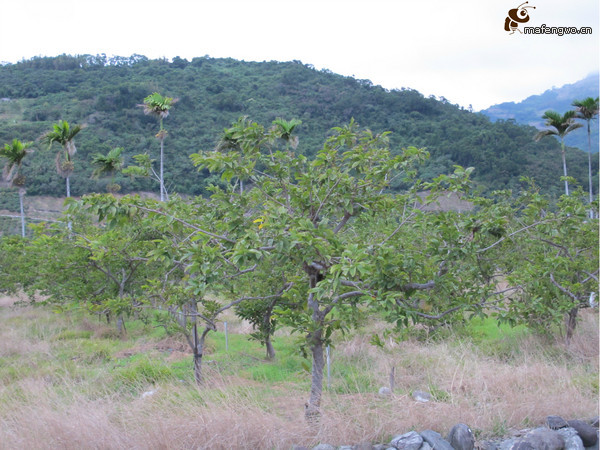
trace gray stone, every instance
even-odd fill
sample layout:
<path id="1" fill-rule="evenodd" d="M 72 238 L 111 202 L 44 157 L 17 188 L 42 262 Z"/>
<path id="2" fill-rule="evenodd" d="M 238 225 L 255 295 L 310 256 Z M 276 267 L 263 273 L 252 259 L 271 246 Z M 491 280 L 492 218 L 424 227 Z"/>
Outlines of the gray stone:
<path id="1" fill-rule="evenodd" d="M 584 445 L 586 447 L 594 446 L 598 441 L 598 429 L 587 423 L 583 421 L 579 420 L 568 420 L 568 425 L 576 430 Z"/>
<path id="2" fill-rule="evenodd" d="M 363 442 L 352 446 L 347 446 L 352 450 L 374 450 L 374 446 L 370 443 Z M 338 450 L 342 450 L 342 447 L 339 447 Z M 389 445 L 384 448 L 389 448 Z"/>
<path id="3" fill-rule="evenodd" d="M 337 449 L 333 446 L 328 444 L 318 444 L 318 445 L 312 448 L 312 450 L 335 450 Z"/>
<path id="4" fill-rule="evenodd" d="M 417 390 L 412 393 L 412 395 L 413 399 L 418 402 L 428 402 L 431 400 L 431 396 L 432 395 L 427 392 Z"/>
<path id="5" fill-rule="evenodd" d="M 553 415 L 554 416 L 548 416 L 546 420 L 547 425 L 550 429 L 557 430 L 561 428 L 569 427 L 566 421 L 562 417 Z"/>
<path id="6" fill-rule="evenodd" d="M 413 431 L 397 436 L 396 436 L 390 441 L 390 445 L 396 449 L 413 450 L 419 450 L 423 443 L 423 438 L 416 431 Z"/>
<path id="7" fill-rule="evenodd" d="M 386 444 L 377 444 L 373 446 L 372 450 L 394 450 L 393 448 Z"/>
<path id="8" fill-rule="evenodd" d="M 440 434 L 432 430 L 425 430 L 419 433 L 426 443 L 427 442 L 434 450 L 453 450 L 452 446 L 445 440 L 444 440 Z"/>
<path id="9" fill-rule="evenodd" d="M 568 427 L 556 430 L 563 438 L 565 445 L 565 450 L 584 450 L 584 446 L 581 439 L 574 428 Z"/>
<path id="10" fill-rule="evenodd" d="M 427 442 L 423 442 L 423 444 L 420 448 L 419 450 L 433 450 L 433 449 Z"/>
<path id="11" fill-rule="evenodd" d="M 392 392 L 389 387 L 381 387 L 378 392 L 379 396 L 383 397 L 387 397 L 391 396 Z"/>
<path id="12" fill-rule="evenodd" d="M 470 428 L 465 424 L 459 423 L 452 428 L 449 433 L 446 440 L 449 442 L 453 449 L 458 450 L 473 450 L 475 443 L 475 439 L 473 434 Z"/>
<path id="13" fill-rule="evenodd" d="M 590 420 L 590 424 L 594 427 L 599 428 L 599 416 L 596 416 L 596 417 Z"/>
<path id="14" fill-rule="evenodd" d="M 512 438 L 505 441 L 502 441 L 498 447 L 498 450 L 509 450 L 512 448 L 516 441 L 517 440 Z"/>
<path id="15" fill-rule="evenodd" d="M 561 435 L 556 431 L 545 428 L 538 428 L 529 432 L 523 437 L 518 439 L 511 447 L 512 450 L 563 450 L 565 444 Z"/>
<path id="16" fill-rule="evenodd" d="M 337 450 L 354 450 L 354 447 L 349 445 L 345 445 L 337 447 Z M 371 447 L 368 448 L 371 449 Z"/>

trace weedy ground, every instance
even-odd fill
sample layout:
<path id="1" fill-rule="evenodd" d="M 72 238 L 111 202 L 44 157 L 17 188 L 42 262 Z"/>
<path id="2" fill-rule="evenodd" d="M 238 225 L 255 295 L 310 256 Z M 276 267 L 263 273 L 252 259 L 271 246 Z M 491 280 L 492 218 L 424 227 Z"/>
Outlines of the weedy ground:
<path id="1" fill-rule="evenodd" d="M 183 338 L 167 334 L 163 328 L 136 321 L 129 322 L 127 337 L 118 337 L 113 326 L 83 313 L 57 314 L 45 308 L 12 307 L 13 299 L 0 297 L 0 449 L 178 449 L 183 448 L 230 449 L 286 449 L 296 445 L 312 446 L 324 441 L 333 445 L 388 442 L 394 434 L 430 428 L 444 434 L 457 422 L 469 424 L 479 440 L 508 434 L 514 430 L 542 424 L 547 415 L 586 419 L 598 415 L 598 311 L 585 311 L 571 345 L 534 335 L 525 328 L 500 328 L 491 320 L 478 320 L 460 329 L 441 333 L 436 339 L 418 340 L 409 331 L 400 339 L 386 339 L 383 349 L 370 344 L 372 334 L 385 328 L 383 324 L 373 322 L 345 336 L 338 336 L 331 352 L 331 377 L 323 399 L 323 417 L 318 427 L 305 425 L 303 410 L 310 386 L 309 362 L 302 357 L 296 336 L 281 330 L 275 338 L 276 361 L 264 361 L 264 348 L 247 338 L 250 328 L 230 314 L 228 320 L 227 350 L 223 330 L 210 334 L 204 363 L 206 383 L 201 388 L 194 384 L 191 355 Z M 379 387 L 388 386 L 391 368 L 395 368 L 395 390 L 391 397 L 378 396 Z M 429 403 L 416 403 L 410 394 L 415 390 L 429 391 L 433 398 Z"/>

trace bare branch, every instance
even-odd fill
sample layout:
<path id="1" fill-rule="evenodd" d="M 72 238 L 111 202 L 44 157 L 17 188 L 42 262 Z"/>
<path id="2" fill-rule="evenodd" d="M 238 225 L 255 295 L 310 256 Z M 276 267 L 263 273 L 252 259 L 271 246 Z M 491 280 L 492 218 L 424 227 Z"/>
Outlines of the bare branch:
<path id="1" fill-rule="evenodd" d="M 554 278 L 553 274 L 551 272 L 550 277 L 550 279 L 552 283 L 553 284 L 562 292 L 570 297 L 574 300 L 578 302 L 581 300 L 574 294 L 567 289 L 560 285 Z"/>
<path id="2" fill-rule="evenodd" d="M 477 253 L 482 253 L 494 247 L 502 242 L 508 238 L 509 238 L 517 234 L 530 228 L 534 227 L 543 223 L 548 222 L 548 220 L 542 220 L 540 221 L 539 221 L 524 227 L 500 239 L 491 245 L 483 249 L 477 250 Z"/>
<path id="3" fill-rule="evenodd" d="M 166 213 L 160 210 L 138 206 L 138 208 L 144 211 L 149 212 L 155 213 L 163 216 L 171 218 L 176 221 L 186 226 L 195 230 L 200 233 L 210 236 L 216 239 L 228 242 L 234 244 L 237 242 L 224 236 L 218 235 L 205 230 L 192 224 L 188 222 Z"/>

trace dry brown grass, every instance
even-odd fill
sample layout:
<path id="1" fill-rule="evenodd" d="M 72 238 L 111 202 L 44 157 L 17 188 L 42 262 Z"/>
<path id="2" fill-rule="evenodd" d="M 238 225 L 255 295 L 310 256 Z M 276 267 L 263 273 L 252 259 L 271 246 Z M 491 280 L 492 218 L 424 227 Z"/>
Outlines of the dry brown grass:
<path id="1" fill-rule="evenodd" d="M 482 438 L 541 423 L 547 415 L 557 414 L 567 418 L 587 418 L 598 414 L 598 313 L 584 313 L 576 336 L 568 348 L 561 343 L 551 344 L 533 336 L 521 337 L 514 352 L 492 352 L 456 338 L 425 344 L 415 341 L 391 342 L 382 350 L 369 345 L 369 337 L 358 333 L 338 345 L 333 352 L 334 365 L 349 364 L 368 368 L 362 375 L 370 379 L 372 386 L 386 386 L 390 368 L 396 367 L 396 389 L 392 397 L 379 397 L 376 388 L 369 392 L 336 381 L 337 388 L 324 394 L 322 423 L 316 428 L 305 425 L 302 408 L 307 397 L 306 385 L 283 382 L 269 386 L 240 375 L 225 374 L 207 364 L 207 386 L 200 390 L 188 384 L 171 381 L 152 386 L 141 384 L 126 390 L 115 390 L 110 383 L 110 367 L 101 368 L 87 378 L 85 363 L 72 373 L 44 363 L 57 357 L 63 346 L 49 338 L 67 325 L 41 309 L 11 309 L 3 306 L 0 310 L 0 361 L 26 370 L 9 379 L 0 378 L 0 449 L 169 449 L 173 448 L 230 449 L 283 449 L 298 445 L 311 446 L 323 441 L 335 445 L 387 441 L 394 434 L 429 428 L 444 434 L 457 422 L 467 423 Z M 416 403 L 409 394 L 417 388 L 435 393 L 436 399 L 428 403 Z M 160 345 L 172 347 L 177 343 L 165 340 L 153 343 L 139 342 L 134 351 L 155 351 Z M 169 358 L 186 356 L 185 351 L 177 348 Z M 157 389 L 154 395 L 141 397 L 150 388 Z M 35 333 L 31 332 L 31 323 L 36 323 Z"/>

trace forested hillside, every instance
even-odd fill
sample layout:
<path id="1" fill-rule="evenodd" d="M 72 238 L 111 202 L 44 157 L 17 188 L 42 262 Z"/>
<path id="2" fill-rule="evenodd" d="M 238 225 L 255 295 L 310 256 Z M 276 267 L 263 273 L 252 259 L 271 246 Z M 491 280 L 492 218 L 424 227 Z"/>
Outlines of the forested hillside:
<path id="1" fill-rule="evenodd" d="M 300 142 L 296 151 L 311 156 L 317 152 L 331 127 L 343 125 L 354 118 L 358 124 L 375 132 L 391 131 L 392 149 L 412 145 L 426 148 L 432 156 L 420 174 L 426 179 L 451 170 L 453 164 L 475 167 L 474 179 L 482 190 L 518 187 L 521 175 L 533 176 L 547 192 L 560 195 L 562 170 L 559 143 L 552 136 L 534 143 L 535 128 L 519 125 L 510 120 L 493 123 L 482 114 L 470 112 L 441 98 L 426 98 L 416 90 L 406 89 L 389 91 L 366 80 L 358 80 L 315 69 L 300 62 L 250 62 L 202 57 L 192 59 L 150 60 L 143 56 L 119 57 L 62 55 L 58 57 L 40 57 L 0 67 L 0 145 L 16 139 L 36 142 L 34 155 L 25 159 L 23 171 L 29 195 L 64 195 L 64 181 L 56 172 L 54 158 L 57 148 L 50 150 L 38 140 L 60 119 L 86 126 L 75 138 L 78 151 L 74 158 L 74 172 L 71 176 L 72 195 L 105 190 L 109 180 L 92 180 L 92 156 L 119 147 L 124 147 L 125 165 L 133 164 L 132 155 L 146 152 L 158 160 L 159 143 L 155 136 L 159 129 L 158 121 L 139 107 L 145 97 L 154 92 L 179 99 L 163 122 L 168 134 L 165 140 L 165 183 L 171 192 L 202 194 L 207 183 L 216 181 L 206 172 L 198 173 L 188 159 L 191 153 L 214 148 L 224 128 L 243 115 L 263 124 L 278 118 L 302 120 L 296 131 Z M 569 174 L 587 187 L 587 157 L 581 150 L 569 149 L 567 159 Z M 158 191 L 158 186 L 149 179 L 130 179 L 117 176 L 123 191 Z"/>

